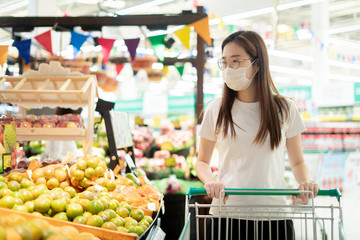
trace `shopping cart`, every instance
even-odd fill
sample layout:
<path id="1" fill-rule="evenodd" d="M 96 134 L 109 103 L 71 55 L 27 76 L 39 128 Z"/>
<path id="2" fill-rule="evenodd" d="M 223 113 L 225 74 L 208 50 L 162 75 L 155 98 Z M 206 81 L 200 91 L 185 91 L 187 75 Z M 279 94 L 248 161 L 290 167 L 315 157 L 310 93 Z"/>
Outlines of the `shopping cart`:
<path id="1" fill-rule="evenodd" d="M 221 240 L 230 239 L 289 239 L 314 239 L 329 240 L 335 239 L 344 240 L 345 236 L 343 228 L 342 211 L 340 202 L 341 194 L 338 189 L 323 190 L 319 190 L 318 196 L 327 196 L 328 198 L 318 197 L 314 199 L 311 191 L 300 191 L 296 189 L 225 189 L 223 192 L 227 195 L 251 195 L 255 198 L 260 195 L 267 196 L 288 196 L 289 202 L 292 195 L 300 195 L 300 193 L 308 193 L 312 195 L 311 199 L 307 205 L 302 204 L 274 205 L 247 205 L 245 206 L 222 204 L 222 198 L 219 199 L 219 204 L 200 204 L 198 203 L 190 204 L 190 197 L 198 195 L 206 195 L 205 188 L 194 188 L 190 187 L 186 195 L 185 208 L 185 214 L 186 218 L 184 227 L 179 240 L 190 239 L 190 229 L 192 226 L 190 210 L 193 209 L 195 217 L 196 230 L 195 234 L 197 240 L 202 239 L 217 239 Z M 217 206 L 218 210 L 218 215 L 211 215 L 203 214 L 203 209 Z"/>

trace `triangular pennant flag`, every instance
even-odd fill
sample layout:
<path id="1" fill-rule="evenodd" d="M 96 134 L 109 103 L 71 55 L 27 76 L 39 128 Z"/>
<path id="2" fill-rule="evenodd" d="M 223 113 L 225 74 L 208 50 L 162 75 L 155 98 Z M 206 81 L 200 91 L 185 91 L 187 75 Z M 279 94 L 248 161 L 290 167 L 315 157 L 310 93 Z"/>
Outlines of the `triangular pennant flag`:
<path id="1" fill-rule="evenodd" d="M 52 46 L 51 30 L 48 31 L 43 33 L 35 37 L 34 37 L 41 46 L 47 51 L 53 55 Z"/>
<path id="2" fill-rule="evenodd" d="M 164 74 L 166 75 L 169 71 L 169 70 L 168 66 L 164 66 L 163 69 Z"/>
<path id="3" fill-rule="evenodd" d="M 87 39 L 89 37 L 86 35 L 80 34 L 73 31 L 71 31 L 71 40 L 70 44 L 73 45 L 74 51 L 74 59 L 75 59 L 77 55 L 80 50 L 81 47 Z"/>
<path id="4" fill-rule="evenodd" d="M 188 49 L 190 49 L 190 34 L 191 30 L 189 25 L 188 25 L 183 28 L 174 32 L 184 46 Z"/>
<path id="5" fill-rule="evenodd" d="M 28 64 L 30 63 L 30 55 L 31 39 L 27 39 L 27 40 L 20 41 L 16 41 L 13 43 L 13 47 L 14 46 L 18 49 L 19 53 L 25 61 L 27 65 Z"/>
<path id="6" fill-rule="evenodd" d="M 183 76 L 184 68 L 184 66 L 176 66 L 176 68 L 178 71 L 181 77 Z"/>
<path id="7" fill-rule="evenodd" d="M 109 58 L 110 54 L 110 52 L 113 46 L 116 39 L 115 39 L 97 38 L 98 44 L 102 46 L 103 62 L 105 64 L 106 64 Z"/>
<path id="8" fill-rule="evenodd" d="M 164 35 L 160 35 L 148 37 L 149 41 L 151 42 L 153 49 L 155 53 L 155 54 L 160 61 L 163 61 L 164 59 L 164 58 L 163 54 L 165 49 L 164 40 L 166 36 L 166 34 L 162 34 Z"/>
<path id="9" fill-rule="evenodd" d="M 7 46 L 0 46 L 0 66 L 4 66 L 5 63 L 7 59 L 8 55 L 8 47 L 10 46 L 5 45 Z"/>
<path id="10" fill-rule="evenodd" d="M 206 17 L 204 18 L 199 20 L 193 23 L 192 24 L 192 25 L 197 33 L 210 45 L 212 44 L 212 41 L 210 37 L 210 33 L 209 26 L 208 17 Z"/>
<path id="11" fill-rule="evenodd" d="M 124 64 L 123 63 L 120 63 L 116 64 L 116 71 L 117 75 L 119 75 L 124 66 Z"/>
<path id="12" fill-rule="evenodd" d="M 133 60 L 134 62 L 136 55 L 136 50 L 138 46 L 140 39 L 141 38 L 138 38 L 134 39 L 128 39 L 124 40 L 130 54 L 132 62 Z"/>

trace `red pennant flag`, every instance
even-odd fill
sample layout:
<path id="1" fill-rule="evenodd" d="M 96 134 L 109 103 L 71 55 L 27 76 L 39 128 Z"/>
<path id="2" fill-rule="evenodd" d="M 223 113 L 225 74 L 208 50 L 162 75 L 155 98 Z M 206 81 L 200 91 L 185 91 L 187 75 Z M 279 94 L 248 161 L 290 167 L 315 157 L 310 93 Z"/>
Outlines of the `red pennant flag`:
<path id="1" fill-rule="evenodd" d="M 120 63 L 116 64 L 116 71 L 117 75 L 119 75 L 124 66 L 124 64 L 123 63 Z"/>
<path id="2" fill-rule="evenodd" d="M 102 47 L 103 61 L 104 64 L 106 64 L 109 58 L 111 49 L 112 49 L 113 45 L 116 40 L 117 39 L 115 39 L 97 38 L 99 45 L 103 46 Z"/>
<path id="3" fill-rule="evenodd" d="M 34 37 L 41 46 L 47 51 L 53 55 L 52 47 L 51 30 L 48 31 L 43 33 L 35 37 Z"/>

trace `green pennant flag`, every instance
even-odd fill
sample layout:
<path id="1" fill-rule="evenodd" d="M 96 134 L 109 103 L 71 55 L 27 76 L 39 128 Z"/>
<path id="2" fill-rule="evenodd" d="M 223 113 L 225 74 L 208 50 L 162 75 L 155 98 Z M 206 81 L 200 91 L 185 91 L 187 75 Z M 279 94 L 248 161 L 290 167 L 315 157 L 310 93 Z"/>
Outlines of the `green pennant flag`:
<path id="1" fill-rule="evenodd" d="M 160 35 L 148 37 L 149 41 L 151 42 L 153 49 L 155 53 L 155 54 L 160 61 L 163 61 L 164 59 L 164 58 L 163 54 L 165 49 L 164 40 L 166 36 L 166 34 L 162 34 L 164 35 Z"/>
<path id="2" fill-rule="evenodd" d="M 184 70 L 184 66 L 176 66 L 176 68 L 178 71 L 181 77 L 183 76 Z"/>
<path id="3" fill-rule="evenodd" d="M 233 33 L 235 26 L 232 24 L 230 24 L 229 27 L 229 33 Z"/>

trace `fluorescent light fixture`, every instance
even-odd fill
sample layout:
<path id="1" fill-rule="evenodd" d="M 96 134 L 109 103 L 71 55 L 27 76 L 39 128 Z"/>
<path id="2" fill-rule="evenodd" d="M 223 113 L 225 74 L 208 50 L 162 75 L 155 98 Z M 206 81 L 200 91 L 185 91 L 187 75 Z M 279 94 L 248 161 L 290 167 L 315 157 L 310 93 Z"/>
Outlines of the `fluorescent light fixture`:
<path id="1" fill-rule="evenodd" d="M 314 82 L 310 79 L 298 79 L 297 82 L 298 86 L 299 85 L 311 86 L 313 83 Z"/>
<path id="2" fill-rule="evenodd" d="M 300 60 L 306 62 L 312 62 L 314 61 L 314 57 L 311 56 L 294 53 L 283 51 L 268 49 L 268 54 L 271 56 L 279 57 L 284 58 L 296 60 Z"/>
<path id="3" fill-rule="evenodd" d="M 152 7 L 157 6 L 171 2 L 176 1 L 174 0 L 154 0 L 149 2 L 141 4 L 131 7 L 117 11 L 116 10 L 116 14 L 123 15 L 129 14 L 132 13 L 141 11 L 148 10 Z"/>
<path id="4" fill-rule="evenodd" d="M 29 4 L 29 0 L 22 0 L 24 1 L 19 1 L 12 4 L 5 4 L 1 6 L 0 7 L 0 14 L 15 10 L 15 9 L 19 9 L 19 8 L 27 6 Z"/>
<path id="5" fill-rule="evenodd" d="M 304 40 L 311 39 L 313 37 L 309 30 L 307 29 L 300 29 L 296 31 L 296 34 L 299 40 Z"/>
<path id="6" fill-rule="evenodd" d="M 270 65 L 270 71 L 274 72 L 290 74 L 296 74 L 302 76 L 311 77 L 315 76 L 314 75 L 313 71 L 300 69 L 286 67 L 274 65 Z"/>
<path id="7" fill-rule="evenodd" d="M 356 77 L 348 76 L 340 74 L 329 74 L 329 79 L 337 80 L 346 81 L 356 82 L 360 82 L 360 77 Z"/>
<path id="8" fill-rule="evenodd" d="M 232 21 L 237 19 L 241 19 L 258 16 L 261 15 L 273 13 L 274 9 L 273 7 L 268 7 L 260 9 L 245 12 L 226 16 L 222 18 L 224 22 Z M 278 5 L 277 10 L 280 11 L 303 6 L 308 5 L 324 1 L 326 0 L 299 0 L 301 1 L 297 1 Z"/>
<path id="9" fill-rule="evenodd" d="M 343 46 L 354 48 L 360 49 L 360 44 L 357 42 L 356 41 L 344 40 L 337 38 L 330 37 L 327 39 L 328 43 L 330 43 L 337 44 Z"/>
<path id="10" fill-rule="evenodd" d="M 353 25 L 349 25 L 337 27 L 330 28 L 328 31 L 328 33 L 329 35 L 334 34 L 341 33 L 345 32 L 356 31 L 360 30 L 360 24 L 355 24 Z"/>
<path id="11" fill-rule="evenodd" d="M 360 70 L 360 65 L 358 64 L 344 62 L 332 60 L 328 60 L 328 64 L 335 67 L 345 68 L 357 70 Z"/>

